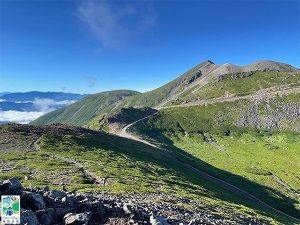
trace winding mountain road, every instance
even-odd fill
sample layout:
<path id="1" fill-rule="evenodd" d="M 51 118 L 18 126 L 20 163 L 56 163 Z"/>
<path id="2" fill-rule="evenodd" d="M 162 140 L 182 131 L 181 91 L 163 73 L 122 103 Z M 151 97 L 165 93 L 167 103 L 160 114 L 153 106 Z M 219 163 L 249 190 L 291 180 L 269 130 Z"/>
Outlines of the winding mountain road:
<path id="1" fill-rule="evenodd" d="M 116 133 L 118 136 L 133 140 L 138 141 L 155 148 L 159 150 L 166 156 L 172 159 L 183 166 L 189 169 L 200 176 L 205 177 L 209 180 L 218 185 L 230 191 L 243 196 L 264 207 L 272 210 L 278 213 L 295 220 L 300 222 L 300 219 L 276 209 L 255 196 L 240 188 L 228 182 L 207 173 L 189 164 L 173 154 L 165 149 L 163 149 L 129 132 L 128 129 L 135 124 L 157 114 L 160 109 L 176 107 L 177 106 L 167 106 L 165 107 L 156 108 L 158 111 L 152 114 L 137 120 L 125 126 L 120 132 Z M 214 100 L 216 101 L 211 100 L 207 100 L 202 102 L 198 102 L 198 104 L 192 104 L 195 105 L 203 105 L 203 104 L 220 102 L 229 101 L 235 101 L 241 99 L 245 99 L 254 97 L 258 96 L 255 93 L 247 97 L 245 96 L 234 97 L 230 97 L 221 99 Z M 293 92 L 299 93 L 300 88 L 291 88 L 287 90 L 279 91 L 281 94 Z M 193 105 L 187 104 L 178 106 L 177 107 L 187 107 Z M 275 93 L 271 92 L 268 94 L 271 95 Z"/>

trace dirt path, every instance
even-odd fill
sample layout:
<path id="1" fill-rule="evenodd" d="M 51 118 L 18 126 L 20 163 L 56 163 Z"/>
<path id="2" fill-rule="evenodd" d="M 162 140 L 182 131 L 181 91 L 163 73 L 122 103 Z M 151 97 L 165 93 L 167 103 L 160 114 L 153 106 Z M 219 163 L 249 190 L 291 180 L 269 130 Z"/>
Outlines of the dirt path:
<path id="1" fill-rule="evenodd" d="M 211 141 L 208 141 L 207 143 L 216 149 L 223 152 L 225 151 L 225 148 L 219 145 L 215 142 Z"/>
<path id="2" fill-rule="evenodd" d="M 77 161 L 73 159 L 60 156 L 56 155 L 49 155 L 50 157 L 58 159 L 68 163 L 73 164 L 81 169 L 83 173 L 86 177 L 88 177 L 92 179 L 96 185 L 100 186 L 104 185 L 104 180 L 98 176 L 93 172 L 90 171 L 86 169 L 84 164 Z"/>
<path id="3" fill-rule="evenodd" d="M 96 185 L 100 186 L 104 185 L 104 179 L 103 179 L 97 175 L 95 173 L 90 171 L 85 168 L 86 166 L 86 165 L 71 158 L 67 158 L 62 156 L 50 154 L 46 154 L 51 158 L 53 158 L 61 160 L 70 164 L 72 164 L 76 166 L 82 170 L 83 174 L 87 177 L 88 177 L 93 180 Z M 38 144 L 39 140 L 38 138 L 33 144 L 34 147 L 36 151 L 41 151 L 41 150 Z"/>
<path id="4" fill-rule="evenodd" d="M 274 175 L 271 175 L 272 179 L 281 186 L 287 191 L 292 194 L 296 196 L 300 199 L 300 193 L 299 193 L 286 183 L 278 177 Z"/>
<path id="5" fill-rule="evenodd" d="M 134 140 L 144 143 L 153 147 L 158 147 L 142 139 L 139 139 L 141 138 L 135 136 L 128 132 L 127 131 L 128 128 L 133 125 L 139 122 L 148 118 L 157 114 L 158 112 L 158 111 L 152 114 L 135 121 L 135 122 L 132 123 L 127 125 L 123 128 L 122 129 L 122 130 L 116 133 L 115 134 L 122 137 L 126 137 L 125 138 Z"/>
<path id="6" fill-rule="evenodd" d="M 224 188 L 235 193 L 243 196 L 255 202 L 260 205 L 272 210 L 276 211 L 276 212 L 286 216 L 299 222 L 300 222 L 300 220 L 294 217 L 274 208 L 251 194 L 242 189 L 223 180 L 206 173 L 197 168 L 194 167 L 168 151 L 157 146 L 127 131 L 130 127 L 138 122 L 142 121 L 158 113 L 159 112 L 155 112 L 155 113 L 140 119 L 124 127 L 117 135 L 125 138 L 130 139 L 141 142 L 148 145 L 153 147 L 159 150 L 166 156 L 172 159 L 176 162 L 189 169 L 198 175 L 206 177 L 207 179 Z"/>
<path id="7" fill-rule="evenodd" d="M 293 88 L 289 88 L 282 90 L 271 90 L 264 92 L 266 89 L 258 91 L 248 95 L 243 96 L 223 97 L 205 100 L 200 100 L 189 103 L 178 105 L 164 106 L 159 108 L 159 109 L 163 109 L 181 107 L 198 106 L 202 105 L 218 103 L 225 102 L 231 102 L 239 100 L 248 99 L 256 99 L 264 97 L 269 98 L 269 97 L 273 97 L 276 95 L 283 95 L 295 93 L 300 93 L 300 87 L 291 87 Z"/>

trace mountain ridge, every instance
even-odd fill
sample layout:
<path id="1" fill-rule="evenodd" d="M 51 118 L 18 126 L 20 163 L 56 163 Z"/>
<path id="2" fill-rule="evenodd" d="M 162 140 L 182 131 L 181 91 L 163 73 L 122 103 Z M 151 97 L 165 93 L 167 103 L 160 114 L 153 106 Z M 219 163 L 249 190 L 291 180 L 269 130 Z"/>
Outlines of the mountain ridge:
<path id="1" fill-rule="evenodd" d="M 63 123 L 76 125 L 79 126 L 83 126 L 91 120 L 96 116 L 103 113 L 113 110 L 119 103 L 119 101 L 128 96 L 138 94 L 139 92 L 128 90 L 116 90 L 114 91 L 108 91 L 90 95 L 72 104 L 68 107 L 53 111 L 44 115 L 33 121 L 30 123 L 35 125 L 42 124 Z"/>
<path id="2" fill-rule="evenodd" d="M 290 77 L 289 73 L 298 74 L 300 70 L 287 64 L 268 60 L 260 60 L 245 66 L 237 66 L 230 64 L 216 65 L 212 60 L 206 60 L 190 69 L 175 79 L 160 87 L 145 93 L 136 93 L 124 98 L 108 110 L 101 111 L 104 113 L 110 113 L 119 112 L 122 108 L 135 107 L 160 107 L 168 105 L 181 104 L 185 102 L 185 96 L 194 96 L 195 91 L 199 90 L 203 90 L 218 82 L 218 78 L 222 80 L 224 75 L 229 74 L 233 74 L 237 77 L 246 77 L 252 76 L 256 79 L 264 79 L 267 83 L 266 88 L 282 83 L 281 76 Z M 40 119 L 33 121 L 33 124 L 47 124 L 55 122 L 61 122 L 73 125 L 85 125 L 91 121 L 86 121 L 86 124 L 81 123 L 79 124 L 66 118 L 61 117 L 61 119 L 57 120 L 53 117 L 60 117 L 64 110 L 56 111 L 50 114 L 46 114 L 42 118 L 51 116 L 55 119 L 46 119 L 47 123 Z M 256 87 L 249 90 L 254 91 L 260 87 L 256 84 L 252 84 Z M 233 84 L 240 82 L 239 80 L 233 80 L 229 82 Z M 80 113 L 78 109 L 71 112 L 74 114 Z M 276 82 L 272 83 L 268 82 L 272 77 Z M 283 82 L 292 83 L 292 79 L 287 79 L 287 80 Z M 261 72 L 264 76 L 263 78 L 259 77 Z M 69 114 L 68 117 L 72 117 L 74 115 Z M 98 115 L 93 114 L 95 117 L 100 115 L 100 112 Z M 238 75 L 243 73 L 248 73 L 244 75 Z M 192 97 L 192 101 L 198 100 L 193 98 Z M 247 84 L 244 88 L 248 89 Z M 203 93 L 201 94 L 204 96 L 207 94 Z M 99 105 L 95 105 L 95 107 L 100 107 Z M 297 77 L 293 79 L 297 81 Z M 249 81 L 245 80 L 246 84 Z M 72 105 L 67 108 L 73 107 Z"/>
<path id="3" fill-rule="evenodd" d="M 293 72 L 298 71 L 300 70 L 288 64 L 269 60 L 258 60 L 250 64 L 244 66 L 240 66 L 229 63 L 226 63 L 218 66 L 215 70 L 210 73 L 212 74 L 219 75 L 223 75 L 231 73 L 249 72 L 260 71 L 265 71 L 263 70 L 269 71 L 286 72 L 295 71 Z"/>
<path id="4" fill-rule="evenodd" d="M 8 101 L 33 101 L 37 98 L 42 99 L 51 99 L 57 101 L 68 100 L 72 100 L 76 99 L 77 100 L 83 97 L 84 96 L 86 96 L 86 94 L 71 93 L 63 92 L 49 92 L 35 91 L 32 91 L 28 92 L 17 92 L 9 93 L 2 95 L 1 94 L 1 99 Z"/>

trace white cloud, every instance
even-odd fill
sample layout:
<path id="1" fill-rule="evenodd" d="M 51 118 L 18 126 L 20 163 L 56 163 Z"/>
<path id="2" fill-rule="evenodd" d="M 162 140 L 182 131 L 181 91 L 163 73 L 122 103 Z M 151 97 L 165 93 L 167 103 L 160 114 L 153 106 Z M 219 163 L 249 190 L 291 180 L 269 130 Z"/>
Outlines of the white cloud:
<path id="1" fill-rule="evenodd" d="M 31 103 L 33 101 L 14 101 L 14 103 Z"/>
<path id="2" fill-rule="evenodd" d="M 64 101 L 59 101 L 55 102 L 55 105 L 68 105 L 72 104 L 76 102 L 76 100 L 62 100 Z"/>
<path id="3" fill-rule="evenodd" d="M 0 121 L 4 122 L 19 123 L 24 124 L 28 123 L 37 118 L 41 116 L 47 112 L 23 112 L 11 110 L 7 111 L 1 111 L 0 109 Z"/>
<path id="4" fill-rule="evenodd" d="M 1 99 L 0 98 L 0 102 L 5 102 L 7 100 Z"/>
<path id="5" fill-rule="evenodd" d="M 51 99 L 42 99 L 36 98 L 33 102 L 33 103 L 35 107 L 38 111 L 47 112 L 55 110 L 55 107 L 53 107 L 56 103 L 57 102 Z"/>
<path id="6" fill-rule="evenodd" d="M 80 19 L 89 29 L 102 44 L 104 47 L 118 47 L 135 38 L 150 31 L 155 24 L 156 17 L 156 13 L 151 5 L 145 1 L 119 1 L 117 2 L 105 0 L 98 1 L 94 0 L 85 0 L 80 3 L 78 7 L 78 16 Z"/>
<path id="7" fill-rule="evenodd" d="M 51 99 L 42 99 L 36 98 L 33 102 L 34 105 L 37 110 L 37 111 L 48 112 L 52 111 L 58 108 L 57 107 L 57 106 L 62 107 L 62 106 L 66 106 L 76 102 L 75 100 L 71 100 L 55 101 Z"/>
<path id="8" fill-rule="evenodd" d="M 33 103 L 36 109 L 36 111 L 34 111 L 26 112 L 13 110 L 3 111 L 0 108 L 0 123 L 2 122 L 19 123 L 24 124 L 28 123 L 45 114 L 58 108 L 60 108 L 71 104 L 77 101 L 71 100 L 55 101 L 51 99 L 41 99 L 37 98 L 31 103 Z M 21 103 L 23 102 L 18 102 Z"/>

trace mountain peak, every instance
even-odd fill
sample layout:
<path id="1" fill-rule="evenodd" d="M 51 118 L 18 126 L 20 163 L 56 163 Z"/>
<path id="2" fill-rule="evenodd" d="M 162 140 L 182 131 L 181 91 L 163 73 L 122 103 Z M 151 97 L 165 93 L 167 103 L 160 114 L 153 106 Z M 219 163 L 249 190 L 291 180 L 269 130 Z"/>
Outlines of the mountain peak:
<path id="1" fill-rule="evenodd" d="M 291 72 L 289 71 L 296 72 L 300 70 L 288 64 L 269 60 L 258 60 L 251 64 L 244 66 L 240 66 L 229 63 L 226 63 L 217 67 L 213 72 L 212 70 L 212 74 L 217 75 L 222 75 L 232 73 L 244 72 L 257 71 L 270 71 L 287 72 Z"/>
<path id="2" fill-rule="evenodd" d="M 204 64 L 205 63 L 212 64 L 216 64 L 212 61 L 210 60 L 206 60 L 202 63 Z"/>
<path id="3" fill-rule="evenodd" d="M 262 70 L 266 70 L 281 71 L 285 72 L 290 71 L 297 71 L 298 69 L 290 65 L 285 63 L 277 62 L 269 60 L 259 60 L 249 65 L 244 67 L 247 70 L 253 71 Z"/>

